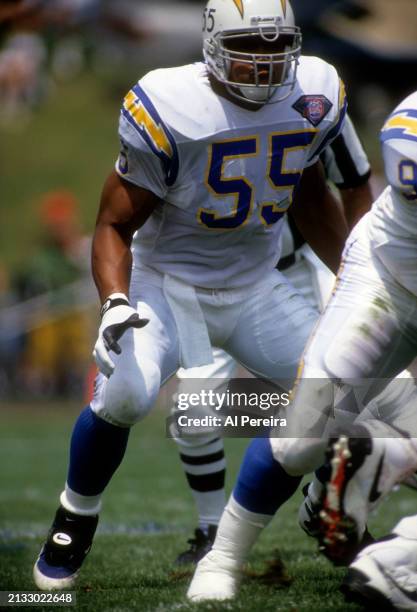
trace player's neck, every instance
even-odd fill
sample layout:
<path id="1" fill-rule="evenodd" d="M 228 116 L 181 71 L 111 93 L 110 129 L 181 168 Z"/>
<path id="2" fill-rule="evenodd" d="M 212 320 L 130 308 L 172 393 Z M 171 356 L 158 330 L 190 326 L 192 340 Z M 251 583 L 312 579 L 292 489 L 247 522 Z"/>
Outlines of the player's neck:
<path id="1" fill-rule="evenodd" d="M 254 112 L 258 111 L 263 108 L 264 104 L 255 104 L 250 102 L 246 102 L 242 99 L 237 98 L 230 93 L 223 84 L 216 79 L 212 74 L 208 74 L 210 84 L 214 92 L 240 108 Z"/>

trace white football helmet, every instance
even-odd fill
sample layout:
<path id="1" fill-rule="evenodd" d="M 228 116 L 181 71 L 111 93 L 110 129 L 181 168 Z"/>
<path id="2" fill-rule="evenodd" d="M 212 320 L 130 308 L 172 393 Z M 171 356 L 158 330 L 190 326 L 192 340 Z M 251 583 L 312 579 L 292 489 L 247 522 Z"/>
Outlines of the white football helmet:
<path id="1" fill-rule="evenodd" d="M 259 105 L 268 103 L 278 88 L 282 89 L 280 95 L 274 97 L 274 102 L 282 101 L 290 95 L 295 85 L 298 60 L 301 53 L 301 35 L 299 27 L 295 26 L 293 12 L 288 0 L 209 0 L 203 14 L 203 52 L 209 71 L 219 81 L 224 84 L 229 94 L 241 100 Z M 232 62 L 249 65 L 251 69 L 251 82 L 245 84 L 231 79 L 230 70 Z M 259 37 L 265 44 L 274 43 L 278 50 L 272 49 L 271 53 L 258 53 L 252 48 Z M 265 78 L 266 68 L 269 76 Z"/>

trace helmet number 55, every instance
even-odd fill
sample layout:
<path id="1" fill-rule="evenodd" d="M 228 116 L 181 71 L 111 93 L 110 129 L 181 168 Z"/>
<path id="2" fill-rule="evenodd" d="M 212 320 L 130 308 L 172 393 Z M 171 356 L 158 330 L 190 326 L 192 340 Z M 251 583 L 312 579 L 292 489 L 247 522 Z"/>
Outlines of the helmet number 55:
<path id="1" fill-rule="evenodd" d="M 216 9 L 212 9 L 205 8 L 203 14 L 203 32 L 205 31 L 209 33 L 213 32 L 215 25 L 214 14 L 216 11 Z"/>

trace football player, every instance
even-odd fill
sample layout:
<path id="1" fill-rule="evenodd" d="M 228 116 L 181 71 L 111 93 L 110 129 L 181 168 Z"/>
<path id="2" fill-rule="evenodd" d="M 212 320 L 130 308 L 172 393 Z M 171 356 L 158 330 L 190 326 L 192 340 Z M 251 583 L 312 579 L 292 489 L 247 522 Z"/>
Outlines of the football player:
<path id="1" fill-rule="evenodd" d="M 198 516 L 198 525 L 192 538 L 188 540 L 190 547 L 177 557 L 176 564 L 197 563 L 211 548 L 226 501 L 225 488 L 226 463 L 220 429 L 202 432 L 195 428 L 182 427 L 180 436 L 174 434 L 180 453 L 181 462 L 196 505 Z M 370 164 L 348 114 L 342 132 L 326 147 L 321 156 L 327 179 L 338 188 L 349 230 L 369 210 L 373 200 L 369 182 Z M 286 215 L 282 231 L 281 257 L 277 267 L 312 306 L 318 311 L 322 311 L 334 284 L 334 275 L 318 258 L 304 240 L 291 217 Z M 205 378 L 211 389 L 218 391 L 236 374 L 236 361 L 221 349 L 213 348 L 213 364 L 190 369 L 180 369 L 177 373 L 179 380 L 177 396 L 190 390 L 190 380 L 197 379 L 199 385 Z M 196 413 L 205 414 L 208 409 L 196 408 Z M 174 416 L 177 410 L 175 403 L 173 410 Z"/>
<path id="2" fill-rule="evenodd" d="M 387 119 L 381 131 L 382 152 L 388 186 L 350 236 L 344 253 L 344 267 L 340 275 L 340 282 L 329 307 L 312 338 L 305 356 L 303 377 L 308 375 L 308 370 L 321 371 L 352 388 L 367 400 L 375 395 L 375 391 L 417 357 L 417 220 L 415 206 L 417 202 L 417 91 L 400 103 Z M 381 498 L 384 493 L 415 470 L 417 463 L 417 428 L 415 424 L 417 393 L 414 385 L 410 396 L 399 409 L 393 408 L 385 414 L 377 414 L 384 422 L 360 418 L 360 428 L 331 444 L 327 454 L 328 470 L 324 469 L 325 494 L 321 501 L 322 538 L 328 556 L 337 558 L 351 539 L 358 540 L 363 532 L 370 503 Z M 276 444 L 277 454 L 293 473 L 301 473 L 304 461 L 317 462 L 323 448 L 323 442 L 314 441 L 304 446 L 304 458 L 297 458 L 297 442 L 279 450 L 280 442 Z M 301 380 L 294 404 L 294 413 L 301 410 L 301 403 L 306 401 Z M 312 431 L 322 416 L 316 412 L 304 431 Z M 317 406 L 322 413 L 328 409 L 325 393 Z M 332 337 L 340 320 L 345 317 L 344 328 Z M 389 386 L 398 389 L 398 379 Z"/>
<path id="3" fill-rule="evenodd" d="M 182 366 L 189 368 L 212 362 L 212 344 L 223 349 L 259 378 L 293 380 L 302 350 L 316 319 L 316 312 L 275 267 L 279 254 L 283 218 L 294 199 L 293 216 L 302 234 L 328 267 L 336 272 L 348 231 L 338 203 L 327 187 L 319 155 L 343 127 L 346 108 L 345 89 L 333 67 L 317 58 L 301 57 L 301 35 L 287 0 L 210 0 L 204 11 L 204 63 L 153 71 L 140 80 L 124 97 L 119 126 L 121 149 L 115 168 L 104 185 L 93 241 L 93 273 L 102 304 L 102 318 L 94 353 L 99 370 L 93 400 L 76 421 L 72 435 L 67 480 L 53 524 L 34 568 L 34 580 L 41 590 L 72 587 L 93 540 L 103 492 L 123 458 L 131 426 L 144 418 L 154 405 L 161 385 Z"/>
<path id="4" fill-rule="evenodd" d="M 388 186 L 370 210 L 356 226 L 347 241 L 336 289 L 309 342 L 302 361 L 302 375 L 296 386 L 294 401 L 288 413 L 288 438 L 273 437 L 255 440 L 248 449 L 235 489 L 221 520 L 217 537 L 212 550 L 199 564 L 189 591 L 191 600 L 226 599 L 234 596 L 238 587 L 241 566 L 261 530 L 289 495 L 280 485 L 284 480 L 282 474 L 294 479 L 323 465 L 328 438 L 324 435 L 333 421 L 344 424 L 342 417 L 366 404 L 366 410 L 357 419 L 351 436 L 343 436 L 330 445 L 327 461 L 310 487 L 309 496 L 313 504 L 311 515 L 320 510 L 319 536 L 330 558 L 338 563 L 355 549 L 364 533 L 368 511 L 395 484 L 415 470 L 417 463 L 417 436 L 415 414 L 417 402 L 416 386 L 409 378 L 399 378 L 386 387 L 391 379 L 408 366 L 417 354 L 417 236 L 417 92 L 404 100 L 388 118 L 381 131 L 382 149 Z M 395 410 L 386 395 L 385 407 L 375 410 L 384 387 L 395 395 Z M 335 399 L 348 406 L 339 412 Z M 335 396 L 331 379 L 337 381 Z"/>

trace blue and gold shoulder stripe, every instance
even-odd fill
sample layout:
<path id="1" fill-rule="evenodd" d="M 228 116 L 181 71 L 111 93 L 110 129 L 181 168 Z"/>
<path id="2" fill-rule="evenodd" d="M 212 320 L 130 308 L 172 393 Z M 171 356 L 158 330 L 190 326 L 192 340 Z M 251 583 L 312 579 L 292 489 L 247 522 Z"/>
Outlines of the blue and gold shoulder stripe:
<path id="1" fill-rule="evenodd" d="M 177 179 L 179 167 L 179 157 L 176 143 L 170 131 L 160 116 L 154 105 L 141 86 L 137 84 L 125 96 L 122 108 L 121 113 L 147 144 L 156 156 L 160 159 L 164 171 L 166 186 L 172 186 Z"/>
<path id="2" fill-rule="evenodd" d="M 408 109 L 404 108 L 392 113 L 383 126 L 381 130 L 380 139 L 382 143 L 390 139 L 399 139 L 410 140 L 416 142 L 417 140 L 417 109 Z"/>

